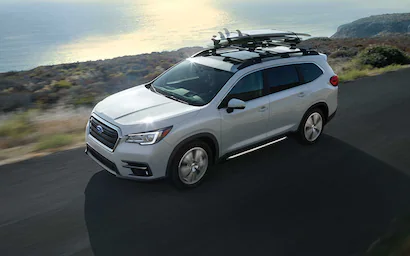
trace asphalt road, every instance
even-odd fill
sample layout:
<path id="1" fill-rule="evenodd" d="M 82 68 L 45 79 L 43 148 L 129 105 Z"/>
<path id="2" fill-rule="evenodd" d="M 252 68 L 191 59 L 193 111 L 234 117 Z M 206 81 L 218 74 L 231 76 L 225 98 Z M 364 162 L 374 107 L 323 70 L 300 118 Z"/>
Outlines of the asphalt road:
<path id="1" fill-rule="evenodd" d="M 83 150 L 74 150 L 0 167 L 0 255 L 179 255 L 350 255 L 361 253 L 384 232 L 393 219 L 410 212 L 410 69 L 340 85 L 340 104 L 337 116 L 326 128 L 326 133 L 318 145 L 309 147 L 301 146 L 291 139 L 216 166 L 202 187 L 189 191 L 179 191 L 167 182 L 163 181 L 147 184 L 116 179 L 104 171 L 84 155 Z"/>

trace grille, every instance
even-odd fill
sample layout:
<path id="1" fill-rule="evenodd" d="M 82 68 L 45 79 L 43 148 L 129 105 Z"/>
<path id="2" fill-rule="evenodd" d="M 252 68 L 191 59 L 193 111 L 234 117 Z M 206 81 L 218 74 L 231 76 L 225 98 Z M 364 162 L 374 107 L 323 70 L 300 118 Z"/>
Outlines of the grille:
<path id="1" fill-rule="evenodd" d="M 92 136 L 106 146 L 111 149 L 114 149 L 116 143 L 118 139 L 118 132 L 94 118 L 92 117 L 90 120 L 90 135 Z M 97 127 L 101 127 L 100 129 Z M 101 133 L 101 129 L 102 127 L 102 131 Z"/>
<path id="2" fill-rule="evenodd" d="M 87 152 L 90 154 L 102 164 L 109 168 L 110 170 L 115 172 L 115 173 L 119 174 L 118 170 L 115 164 L 107 159 L 92 148 L 91 147 L 87 145 Z"/>

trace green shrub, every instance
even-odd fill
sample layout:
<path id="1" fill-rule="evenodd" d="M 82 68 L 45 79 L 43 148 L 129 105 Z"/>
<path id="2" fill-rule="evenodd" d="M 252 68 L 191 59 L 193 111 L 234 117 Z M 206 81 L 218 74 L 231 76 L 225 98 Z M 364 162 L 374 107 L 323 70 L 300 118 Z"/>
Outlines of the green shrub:
<path id="1" fill-rule="evenodd" d="M 94 105 L 95 101 L 95 97 L 91 96 L 84 96 L 79 98 L 78 98 L 74 100 L 74 105 L 77 106 L 85 105 L 88 106 Z"/>
<path id="2" fill-rule="evenodd" d="M 149 74 L 149 70 L 145 68 L 146 69 L 136 70 L 131 70 L 127 72 L 127 76 L 139 77 L 143 77 Z"/>
<path id="3" fill-rule="evenodd" d="M 69 134 L 55 134 L 57 135 L 52 135 L 44 138 L 40 140 L 36 147 L 36 150 L 41 150 L 52 149 L 61 147 L 66 146 L 72 143 L 73 141 L 73 135 Z"/>
<path id="4" fill-rule="evenodd" d="M 366 65 L 370 65 L 373 67 L 379 68 L 394 64 L 404 65 L 405 64 L 410 63 L 410 59 L 404 52 L 397 48 L 392 46 L 370 46 L 364 50 L 359 54 L 358 59 L 362 64 Z"/>
<path id="5" fill-rule="evenodd" d="M 340 58 L 353 57 L 357 55 L 357 51 L 353 49 L 347 49 L 349 50 L 344 49 L 343 50 L 339 50 L 329 55 L 330 58 Z"/>
<path id="6" fill-rule="evenodd" d="M 70 88 L 73 84 L 70 82 L 66 80 L 61 80 L 54 84 L 55 87 L 60 88 Z"/>
<path id="7" fill-rule="evenodd" d="M 22 138 L 23 137 L 31 133 L 35 130 L 33 126 L 30 121 L 28 114 L 18 114 L 16 116 L 0 125 L 0 137 Z"/>

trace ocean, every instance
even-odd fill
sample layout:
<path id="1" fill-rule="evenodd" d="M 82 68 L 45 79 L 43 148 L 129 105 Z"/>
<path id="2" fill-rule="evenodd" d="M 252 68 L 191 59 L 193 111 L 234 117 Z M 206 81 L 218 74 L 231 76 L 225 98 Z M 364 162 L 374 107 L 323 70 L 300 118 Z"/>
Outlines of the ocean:
<path id="1" fill-rule="evenodd" d="M 251 1 L 237 0 L 218 1 L 214 0 L 156 0 L 92 1 L 88 0 L 80 1 L 67 0 L 63 1 L 38 2 L 31 0 L 18 0 L 7 2 L 0 0 L 0 72 L 26 70 L 41 65 L 46 65 L 112 58 L 120 56 L 176 49 L 188 46 L 205 46 L 210 43 L 210 38 L 225 27 L 231 30 L 269 28 L 309 33 L 315 36 L 330 36 L 336 32 L 338 26 L 366 16 L 385 13 L 410 11 L 410 4 L 393 4 L 394 0 L 385 5 L 375 4 L 373 0 L 367 0 L 359 2 L 347 0 L 342 3 L 325 2 L 318 0 L 306 1 L 296 0 L 292 1 L 258 0 Z"/>

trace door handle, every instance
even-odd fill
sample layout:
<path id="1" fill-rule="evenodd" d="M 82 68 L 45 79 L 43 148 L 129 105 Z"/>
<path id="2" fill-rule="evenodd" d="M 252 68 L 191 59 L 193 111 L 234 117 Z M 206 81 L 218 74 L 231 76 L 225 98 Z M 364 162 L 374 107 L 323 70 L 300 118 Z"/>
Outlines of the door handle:
<path id="1" fill-rule="evenodd" d="M 259 112 L 263 112 L 267 110 L 267 107 L 266 106 L 262 106 L 261 108 L 260 106 Z"/>
<path id="2" fill-rule="evenodd" d="M 298 95 L 298 97 L 305 97 L 306 95 L 306 93 L 304 92 L 300 92 Z"/>

